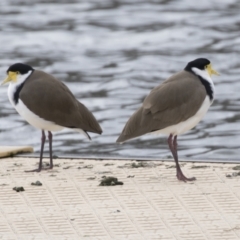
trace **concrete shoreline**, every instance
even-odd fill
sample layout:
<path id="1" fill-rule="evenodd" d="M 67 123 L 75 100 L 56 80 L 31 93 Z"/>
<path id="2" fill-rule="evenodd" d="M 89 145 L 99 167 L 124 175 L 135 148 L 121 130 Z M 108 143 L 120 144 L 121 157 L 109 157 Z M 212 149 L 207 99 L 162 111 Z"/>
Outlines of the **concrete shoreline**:
<path id="1" fill-rule="evenodd" d="M 77 159 L 100 160 L 119 160 L 140 161 L 164 161 L 171 162 L 175 161 L 171 158 L 170 158 L 150 157 L 128 156 L 124 157 L 122 156 L 92 155 L 65 155 L 61 156 L 54 156 L 54 158 L 63 159 Z M 39 158 L 39 153 L 34 153 L 33 147 L 29 146 L 0 146 L 0 159 L 6 157 L 16 157 L 35 158 Z M 240 159 L 235 159 L 231 158 L 227 159 L 211 158 L 204 159 L 198 158 L 188 158 L 182 159 L 180 158 L 179 162 L 192 162 L 219 163 L 240 164 Z M 49 158 L 48 153 L 44 153 L 44 157 Z"/>
<path id="2" fill-rule="evenodd" d="M 195 176 L 197 181 L 185 183 L 177 180 L 175 174 L 175 162 L 161 161 L 97 160 L 89 159 L 54 159 L 54 169 L 35 173 L 27 173 L 23 171 L 37 167 L 38 158 L 19 157 L 0 158 L 0 239 L 102 239 L 130 239 L 197 240 L 208 239 L 231 240 L 240 239 L 240 219 L 239 215 L 240 209 L 240 164 L 181 162 L 183 172 L 189 177 Z M 107 176 L 116 178 L 124 185 L 116 185 L 111 182 L 109 186 L 98 186 Z M 19 192 L 14 191 L 13 187 L 23 187 L 25 191 Z M 41 186 L 34 185 L 37 181 L 42 182 Z M 49 159 L 44 159 L 46 167 Z"/>

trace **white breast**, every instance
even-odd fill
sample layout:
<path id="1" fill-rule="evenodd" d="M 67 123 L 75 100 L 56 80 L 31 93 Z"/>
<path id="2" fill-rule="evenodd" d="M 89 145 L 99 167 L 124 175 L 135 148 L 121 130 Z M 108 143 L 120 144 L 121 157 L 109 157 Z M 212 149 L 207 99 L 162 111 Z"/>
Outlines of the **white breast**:
<path id="1" fill-rule="evenodd" d="M 196 126 L 199 122 L 204 116 L 207 112 L 211 104 L 211 102 L 208 96 L 206 96 L 206 97 L 200 108 L 195 115 L 191 117 L 185 121 L 179 123 L 175 125 L 170 126 L 166 128 L 153 132 L 153 134 L 164 134 L 171 135 L 169 134 L 175 135 L 179 135 L 184 133 Z"/>
<path id="2" fill-rule="evenodd" d="M 33 126 L 42 130 L 53 131 L 59 131 L 63 129 L 64 127 L 55 124 L 55 123 L 48 121 L 45 120 L 41 118 L 29 110 L 23 102 L 19 99 L 17 104 L 15 104 L 14 99 L 14 93 L 15 93 L 18 86 L 27 78 L 29 74 L 24 75 L 24 79 L 18 79 L 18 81 L 16 82 L 12 82 L 9 84 L 8 91 L 8 96 L 9 100 L 12 105 L 16 110 L 27 122 Z"/>
<path id="3" fill-rule="evenodd" d="M 23 102 L 19 99 L 18 104 L 14 106 L 17 111 L 27 122 L 33 126 L 42 130 L 51 131 L 59 131 L 63 129 L 64 127 L 57 125 L 54 123 L 50 121 L 45 120 L 42 118 L 41 118 L 29 110 Z"/>

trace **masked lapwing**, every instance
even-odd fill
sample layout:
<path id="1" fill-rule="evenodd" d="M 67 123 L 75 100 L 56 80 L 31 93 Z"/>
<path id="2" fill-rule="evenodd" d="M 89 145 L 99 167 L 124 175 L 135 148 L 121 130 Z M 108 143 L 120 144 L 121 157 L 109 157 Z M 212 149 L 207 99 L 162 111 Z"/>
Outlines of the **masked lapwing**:
<path id="1" fill-rule="evenodd" d="M 176 164 L 176 175 L 179 181 L 192 181 L 196 179 L 195 177 L 189 178 L 185 177 L 181 169 L 178 161 L 177 142 L 177 136 L 186 132 L 196 126 L 204 116 L 208 110 L 214 99 L 214 94 L 215 90 L 211 75 L 215 74 L 219 74 L 213 69 L 209 60 L 204 58 L 199 58 L 188 63 L 184 70 L 175 74 L 153 89 L 143 102 L 142 106 L 130 117 L 117 141 L 118 142 L 122 143 L 130 139 L 149 133 L 156 133 L 169 135 L 168 140 L 168 144 Z"/>
<path id="2" fill-rule="evenodd" d="M 21 63 L 17 63 L 10 66 L 7 71 L 7 77 L 1 84 L 9 83 L 8 92 L 8 96 L 11 103 L 16 110 L 28 123 L 42 131 L 41 145 L 39 165 L 37 169 L 30 171 L 41 171 L 44 146 L 46 137 L 44 131 L 48 131 L 50 159 L 50 169 L 53 168 L 52 151 L 52 131 L 59 131 L 65 128 L 71 129 L 84 134 L 87 138 L 91 139 L 88 133 L 89 132 L 101 134 L 102 130 L 99 124 L 91 112 L 81 103 L 76 99 L 68 87 L 51 75 L 39 70 L 34 69 L 29 65 Z"/>

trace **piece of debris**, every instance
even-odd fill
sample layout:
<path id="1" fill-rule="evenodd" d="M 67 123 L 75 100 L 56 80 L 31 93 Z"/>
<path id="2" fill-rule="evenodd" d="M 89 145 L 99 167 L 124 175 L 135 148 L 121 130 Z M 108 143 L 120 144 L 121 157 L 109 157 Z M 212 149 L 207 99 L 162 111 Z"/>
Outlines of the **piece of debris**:
<path id="1" fill-rule="evenodd" d="M 234 172 L 231 174 L 226 174 L 226 177 L 230 178 L 240 176 L 240 172 Z"/>
<path id="2" fill-rule="evenodd" d="M 43 162 L 42 165 L 43 168 L 46 169 L 49 167 L 50 167 L 50 163 L 48 162 Z M 58 164 L 53 164 L 54 167 L 59 167 L 62 165 Z M 39 165 L 39 164 L 37 161 L 35 165 Z"/>
<path id="3" fill-rule="evenodd" d="M 38 186 L 42 186 L 42 183 L 39 181 L 34 182 L 36 183 L 32 182 L 31 185 Z"/>
<path id="4" fill-rule="evenodd" d="M 112 163 L 108 163 L 104 164 L 104 166 L 111 166 L 115 164 Z"/>
<path id="5" fill-rule="evenodd" d="M 238 165 L 232 168 L 234 170 L 240 170 L 240 165 Z"/>
<path id="6" fill-rule="evenodd" d="M 116 166 L 119 168 L 125 168 L 127 166 L 122 165 L 124 166 Z"/>
<path id="7" fill-rule="evenodd" d="M 99 172 L 95 172 L 98 174 L 112 174 L 112 172 L 110 171 L 103 171 Z"/>
<path id="8" fill-rule="evenodd" d="M 237 226 L 229 229 L 223 230 L 228 232 L 230 231 L 239 230 L 240 230 L 240 226 Z"/>
<path id="9" fill-rule="evenodd" d="M 167 169 L 172 168 L 176 168 L 176 165 L 167 165 L 165 166 Z M 179 163 L 180 167 L 184 167 L 185 165 L 185 163 L 181 163 L 180 165 Z"/>
<path id="10" fill-rule="evenodd" d="M 73 166 L 65 166 L 67 167 L 63 167 L 63 169 L 68 169 L 72 167 Z"/>
<path id="11" fill-rule="evenodd" d="M 57 175 L 52 174 L 48 176 L 52 177 L 55 177 Z"/>
<path id="12" fill-rule="evenodd" d="M 15 190 L 17 192 L 25 191 L 26 190 L 22 187 L 14 187 L 13 190 Z"/>
<path id="13" fill-rule="evenodd" d="M 115 210 L 115 211 L 112 212 L 114 213 L 122 212 L 119 210 Z"/>
<path id="14" fill-rule="evenodd" d="M 17 167 L 23 166 L 21 165 L 23 164 L 14 163 L 13 165 Z"/>
<path id="15" fill-rule="evenodd" d="M 236 172 L 232 173 L 232 175 L 233 177 L 240 176 L 240 172 Z"/>
<path id="16" fill-rule="evenodd" d="M 122 166 L 118 166 L 118 168 L 147 168 L 156 167 L 156 164 L 147 162 L 145 161 L 138 161 L 140 162 L 135 162 L 128 164 L 130 163 L 126 163 L 126 164 Z"/>
<path id="17" fill-rule="evenodd" d="M 160 166 L 164 165 L 164 163 L 154 163 L 155 166 Z"/>
<path id="18" fill-rule="evenodd" d="M 196 165 L 194 165 L 190 168 L 195 169 L 208 168 L 210 166 L 202 165 L 198 165 L 200 166 Z"/>
<path id="19" fill-rule="evenodd" d="M 118 179 L 114 177 L 109 177 L 103 176 L 101 181 L 100 182 L 99 186 L 112 186 L 119 185 L 123 185 L 123 182 L 118 181 Z"/>
<path id="20" fill-rule="evenodd" d="M 93 167 L 93 165 L 86 165 L 81 168 L 83 168 L 92 169 Z"/>
<path id="21" fill-rule="evenodd" d="M 91 177 L 87 178 L 87 180 L 95 180 L 97 178 L 95 177 Z"/>
<path id="22" fill-rule="evenodd" d="M 0 184 L 0 186 L 6 186 L 10 184 L 8 184 L 2 183 L 4 184 Z"/>
<path id="23" fill-rule="evenodd" d="M 134 178 L 136 176 L 134 175 L 128 175 L 127 178 Z"/>
<path id="24" fill-rule="evenodd" d="M 133 168 L 147 167 L 149 167 L 149 164 L 145 162 L 141 162 L 135 163 L 135 162 L 131 164 L 130 167 Z"/>
<path id="25" fill-rule="evenodd" d="M 84 166 L 76 168 L 79 169 L 84 169 L 82 168 L 88 169 L 92 169 L 93 167 L 93 165 L 86 165 Z"/>
<path id="26" fill-rule="evenodd" d="M 176 168 L 176 166 L 174 165 L 166 165 L 166 167 L 167 169 L 172 168 Z"/>

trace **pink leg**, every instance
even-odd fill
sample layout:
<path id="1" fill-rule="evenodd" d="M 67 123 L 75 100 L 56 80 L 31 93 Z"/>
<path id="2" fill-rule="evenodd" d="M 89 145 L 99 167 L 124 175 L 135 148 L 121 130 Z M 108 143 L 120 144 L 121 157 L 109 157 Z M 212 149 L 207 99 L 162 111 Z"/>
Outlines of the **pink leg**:
<path id="1" fill-rule="evenodd" d="M 193 181 L 197 179 L 195 177 L 189 178 L 185 177 L 184 174 L 183 174 L 178 161 L 177 144 L 177 136 L 174 136 L 174 140 L 173 138 L 172 140 L 173 136 L 171 133 L 168 139 L 168 144 L 171 151 L 176 164 L 176 169 L 177 173 L 176 177 L 177 175 L 178 180 L 186 182 L 187 181 Z"/>

